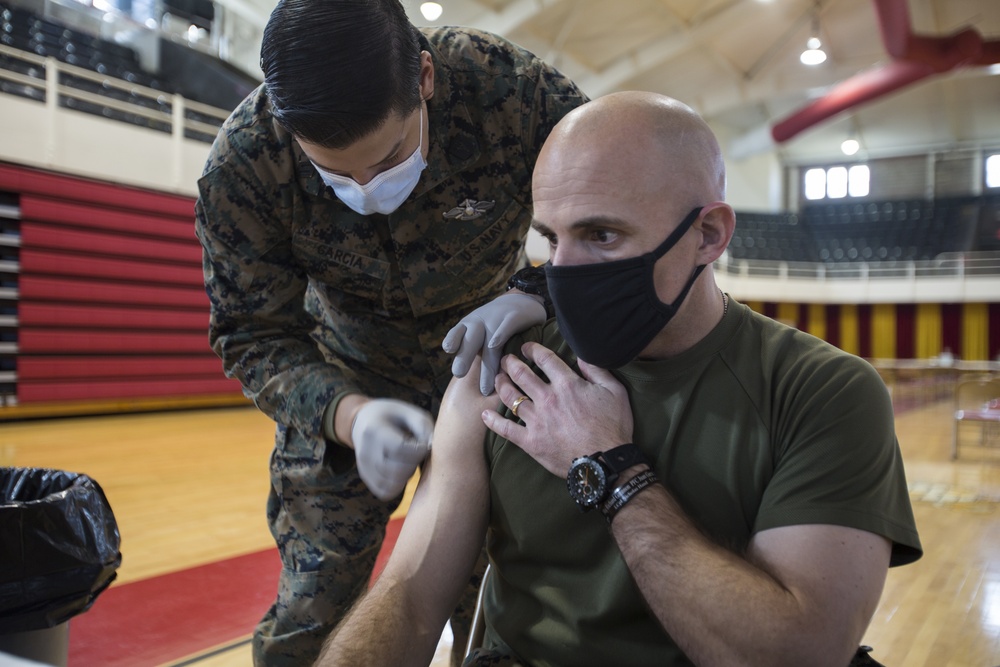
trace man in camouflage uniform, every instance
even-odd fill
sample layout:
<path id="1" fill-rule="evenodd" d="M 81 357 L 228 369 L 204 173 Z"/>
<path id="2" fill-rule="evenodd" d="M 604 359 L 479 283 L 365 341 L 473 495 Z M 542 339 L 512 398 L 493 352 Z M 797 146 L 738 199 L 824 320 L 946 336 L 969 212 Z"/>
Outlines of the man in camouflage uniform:
<path id="1" fill-rule="evenodd" d="M 465 347 L 506 335 L 487 312 L 513 272 L 525 265 L 524 241 L 531 217 L 530 175 L 538 152 L 554 124 L 586 99 L 573 83 L 529 53 L 497 36 L 465 28 L 413 29 L 398 0 L 282 0 L 265 30 L 262 55 L 265 83 L 240 104 L 221 129 L 198 185 L 197 234 L 203 246 L 206 289 L 211 302 L 210 340 L 228 375 L 239 379 L 247 396 L 277 423 L 267 514 L 283 563 L 277 599 L 254 633 L 253 653 L 257 665 L 301 665 L 313 662 L 324 639 L 368 583 L 387 522 L 405 483 L 429 447 L 432 420 L 451 375 L 452 358 L 441 349 L 446 332 L 464 316 Z M 386 203 L 380 177 L 394 188 L 406 174 L 420 175 L 412 189 L 396 188 L 399 201 Z M 500 309 L 503 330 L 522 322 Z M 455 626 L 457 654 L 465 645 L 460 622 Z M 463 375 L 472 356 L 466 356 L 454 366 Z M 541 309 L 531 297 L 514 294 L 500 298 L 526 300 Z"/>

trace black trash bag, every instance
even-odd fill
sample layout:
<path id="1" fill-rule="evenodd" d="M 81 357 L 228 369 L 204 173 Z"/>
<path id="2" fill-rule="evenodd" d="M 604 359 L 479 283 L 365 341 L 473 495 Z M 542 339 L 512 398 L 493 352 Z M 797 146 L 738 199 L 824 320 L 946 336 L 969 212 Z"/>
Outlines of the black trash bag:
<path id="1" fill-rule="evenodd" d="M 85 475 L 41 468 L 0 468 L 0 634 L 52 628 L 87 610 L 116 577 L 121 560 L 119 531 L 110 506 L 103 491 L 97 483 Z"/>

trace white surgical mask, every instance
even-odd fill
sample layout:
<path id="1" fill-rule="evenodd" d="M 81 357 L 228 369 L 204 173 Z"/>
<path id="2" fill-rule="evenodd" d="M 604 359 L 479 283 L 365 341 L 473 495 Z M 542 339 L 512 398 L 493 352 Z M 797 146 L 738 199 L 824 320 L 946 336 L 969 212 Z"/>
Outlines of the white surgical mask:
<path id="1" fill-rule="evenodd" d="M 406 199 L 416 186 L 426 163 L 422 154 L 422 112 L 423 106 L 421 102 L 419 124 L 419 139 L 417 148 L 405 161 L 377 175 L 370 181 L 363 185 L 351 178 L 332 173 L 313 163 L 325 184 L 332 188 L 339 199 L 346 205 L 361 215 L 370 215 L 374 213 L 389 214 L 396 210 Z"/>

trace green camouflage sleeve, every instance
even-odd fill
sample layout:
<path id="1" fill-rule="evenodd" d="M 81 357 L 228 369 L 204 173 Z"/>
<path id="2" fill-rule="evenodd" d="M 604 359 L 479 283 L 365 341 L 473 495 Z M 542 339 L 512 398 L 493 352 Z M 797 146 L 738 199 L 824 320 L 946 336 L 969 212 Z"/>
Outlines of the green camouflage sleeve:
<path id="1" fill-rule="evenodd" d="M 532 96 L 522 99 L 522 134 L 528 170 L 533 171 L 537 157 L 552 128 L 570 111 L 588 101 L 588 97 L 577 87 L 575 83 L 560 72 L 541 60 L 537 60 L 539 72 Z"/>
<path id="2" fill-rule="evenodd" d="M 200 197 L 196 205 L 196 231 L 203 247 L 203 266 L 206 288 L 211 306 L 209 333 L 211 347 L 221 357 L 226 376 L 240 380 L 244 393 L 258 408 L 277 422 L 290 425 L 308 435 L 321 433 L 323 412 L 337 394 L 358 391 L 355 372 L 336 359 L 326 359 L 309 336 L 316 324 L 302 306 L 309 279 L 292 258 L 288 221 L 282 219 L 292 195 L 287 183 L 264 184 L 250 164 L 256 155 L 241 155 L 220 135 L 199 184 Z M 276 146 L 270 154 L 256 156 L 262 163 L 273 165 L 281 159 Z"/>

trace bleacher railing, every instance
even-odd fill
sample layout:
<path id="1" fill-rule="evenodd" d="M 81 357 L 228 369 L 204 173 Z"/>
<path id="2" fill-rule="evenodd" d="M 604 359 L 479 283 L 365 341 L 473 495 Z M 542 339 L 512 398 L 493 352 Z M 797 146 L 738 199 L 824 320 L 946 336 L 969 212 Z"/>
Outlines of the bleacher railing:
<path id="1" fill-rule="evenodd" d="M 62 62 L 51 56 L 46 57 L 0 44 L 0 84 L 12 84 L 20 88 L 16 93 L 8 89 L 8 93 L 34 99 L 52 107 L 61 106 L 147 127 L 154 130 L 169 132 L 175 136 L 211 143 L 230 112 L 187 99 L 182 96 L 151 88 Z M 41 68 L 40 76 L 36 76 L 13 70 L 9 58 Z M 102 93 L 87 90 L 87 83 L 99 87 Z M 114 97 L 115 93 L 129 97 L 125 100 Z"/>
<path id="2" fill-rule="evenodd" d="M 738 259 L 732 259 L 726 254 L 715 263 L 716 271 L 738 277 L 769 277 L 783 279 L 801 279 L 813 281 L 859 280 L 902 279 L 915 280 L 930 278 L 1000 277 L 1000 252 L 970 252 L 966 253 L 943 253 L 932 260 L 877 262 L 850 262 L 820 263 Z"/>

